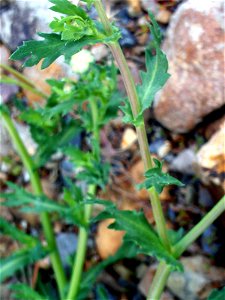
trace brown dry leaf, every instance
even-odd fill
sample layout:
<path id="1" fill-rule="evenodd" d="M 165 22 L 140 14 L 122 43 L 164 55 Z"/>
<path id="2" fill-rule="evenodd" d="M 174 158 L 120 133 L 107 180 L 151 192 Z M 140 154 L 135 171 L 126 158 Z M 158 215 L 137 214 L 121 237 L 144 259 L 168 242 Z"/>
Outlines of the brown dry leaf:
<path id="1" fill-rule="evenodd" d="M 23 72 L 23 73 L 30 81 L 34 83 L 37 88 L 41 91 L 42 91 L 48 95 L 50 94 L 51 90 L 50 86 L 46 82 L 47 79 L 56 78 L 54 79 L 59 79 L 65 76 L 65 74 L 62 68 L 59 64 L 55 63 L 51 64 L 47 69 L 41 70 L 41 65 L 42 61 L 37 65 L 29 68 L 25 68 Z M 31 105 L 34 102 L 38 102 L 43 103 L 43 98 L 29 91 L 25 90 L 24 89 L 24 93 L 28 100 Z"/>
<path id="2" fill-rule="evenodd" d="M 100 224 L 99 222 L 96 238 L 96 243 L 98 251 L 99 254 L 102 259 L 105 259 L 110 256 L 115 254 L 116 252 L 122 244 L 122 240 L 124 235 L 124 231 L 119 231 L 111 229 L 106 228 L 115 221 L 113 220 L 115 219 L 106 219 L 108 220 L 103 220 Z"/>

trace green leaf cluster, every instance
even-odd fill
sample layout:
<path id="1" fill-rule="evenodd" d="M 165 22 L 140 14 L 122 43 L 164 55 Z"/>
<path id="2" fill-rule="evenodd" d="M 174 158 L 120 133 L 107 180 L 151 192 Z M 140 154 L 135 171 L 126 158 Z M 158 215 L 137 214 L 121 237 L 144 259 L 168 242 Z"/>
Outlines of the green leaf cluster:
<path id="1" fill-rule="evenodd" d="M 46 68 L 53 63 L 56 59 L 62 55 L 64 56 L 66 60 L 70 60 L 71 56 L 80 51 L 84 46 L 91 45 L 102 42 L 106 43 L 118 40 L 120 36 L 119 32 L 115 27 L 111 36 L 106 35 L 100 23 L 91 19 L 83 9 L 73 4 L 67 0 L 51 0 L 49 1 L 54 4 L 50 9 L 61 14 L 66 15 L 60 18 L 56 18 L 50 23 L 50 27 L 54 33 L 38 33 L 38 35 L 44 39 L 36 41 L 34 40 L 30 41 L 26 41 L 9 57 L 13 60 L 25 60 L 24 66 L 29 67 L 36 65 L 43 59 L 42 65 L 42 69 Z M 90 5 L 91 1 L 86 2 Z"/>
<path id="2" fill-rule="evenodd" d="M 145 173 L 146 180 L 142 183 L 138 185 L 137 186 L 138 189 L 149 189 L 153 187 L 156 189 L 157 193 L 161 193 L 164 187 L 170 185 L 184 186 L 184 184 L 177 179 L 173 177 L 167 173 L 164 173 L 162 170 L 163 163 L 156 159 L 154 159 L 155 167 L 149 170 Z"/>
<path id="3" fill-rule="evenodd" d="M 21 109 L 20 119 L 26 122 L 30 127 L 31 134 L 38 147 L 33 159 L 37 167 L 42 166 L 46 163 L 53 154 L 69 145 L 72 139 L 84 129 L 87 133 L 92 133 L 94 125 L 93 123 L 92 108 L 93 103 L 96 107 L 98 116 L 97 123 L 98 130 L 110 120 L 117 115 L 120 99 L 120 95 L 116 90 L 116 86 L 117 70 L 113 65 L 109 66 L 92 65 L 88 71 L 80 76 L 79 81 L 75 81 L 67 79 L 61 80 L 48 80 L 48 83 L 51 87 L 51 94 L 47 99 L 44 107 L 37 106 L 33 108 L 29 107 Z M 75 119 L 73 114 L 77 114 L 79 117 Z"/>
<path id="4" fill-rule="evenodd" d="M 78 300 L 83 300 L 87 299 L 87 297 L 98 275 L 108 266 L 122 259 L 131 258 L 135 257 L 139 252 L 138 246 L 133 243 L 128 241 L 124 241 L 122 245 L 114 255 L 109 257 L 91 268 L 88 271 L 84 273 L 81 281 L 80 292 L 79 290 Z"/>
<path id="5" fill-rule="evenodd" d="M 0 217 L 0 230 L 1 234 L 7 235 L 16 240 L 22 245 L 22 248 L 16 251 L 11 255 L 5 258 L 1 259 L 1 273 L 0 280 L 1 282 L 12 275 L 17 271 L 26 266 L 33 263 L 38 260 L 46 256 L 48 253 L 47 249 L 43 248 L 38 240 L 35 238 L 26 234 L 22 231 L 18 229 L 7 221 Z"/>
<path id="6" fill-rule="evenodd" d="M 45 297 L 47 296 L 44 296 L 35 291 L 29 286 L 23 283 L 18 283 L 10 286 L 10 290 L 12 291 L 12 295 L 13 299 L 17 299 L 22 300 L 20 299 L 38 300 L 50 300 Z"/>
<path id="7" fill-rule="evenodd" d="M 96 158 L 95 154 L 91 152 L 84 152 L 76 148 L 72 147 L 67 147 L 64 152 L 69 158 L 70 160 L 74 165 L 76 169 L 78 169 L 76 177 L 76 179 L 84 181 L 88 184 L 94 184 L 101 187 L 102 188 L 105 186 L 108 181 L 110 165 L 99 160 L 99 157 Z"/>
<path id="8" fill-rule="evenodd" d="M 80 226 L 86 227 L 87 224 L 83 215 L 84 203 L 84 199 L 83 195 L 81 191 L 78 187 L 73 187 L 73 183 L 68 181 L 70 189 L 65 188 L 64 193 L 64 202 L 55 201 L 51 199 L 44 195 L 37 196 L 32 194 L 28 192 L 22 188 L 12 183 L 8 182 L 8 185 L 12 192 L 4 193 L 0 194 L 6 201 L 1 204 L 8 207 L 18 207 L 22 212 L 29 213 L 36 213 L 38 214 L 43 212 L 54 213 L 58 214 L 67 224 L 74 224 Z"/>

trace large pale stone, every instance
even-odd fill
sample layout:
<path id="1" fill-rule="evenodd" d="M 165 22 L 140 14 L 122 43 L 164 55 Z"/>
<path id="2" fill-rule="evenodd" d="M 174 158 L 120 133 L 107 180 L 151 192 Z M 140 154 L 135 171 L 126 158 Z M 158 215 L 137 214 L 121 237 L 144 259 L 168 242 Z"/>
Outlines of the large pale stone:
<path id="1" fill-rule="evenodd" d="M 213 184 L 220 187 L 224 193 L 225 189 L 225 182 L 224 178 L 225 170 L 225 122 L 223 122 L 220 129 L 216 132 L 206 144 L 202 146 L 197 154 L 197 170 L 203 182 L 208 185 Z"/>
<path id="2" fill-rule="evenodd" d="M 167 37 L 163 46 L 169 61 L 169 73 L 172 75 L 162 92 L 156 97 L 154 105 L 154 110 L 156 118 L 166 127 L 176 132 L 182 133 L 187 132 L 195 126 L 205 116 L 214 110 L 219 108 L 225 103 L 224 96 L 224 33 L 223 10 L 223 0 L 219 0 L 215 1 L 211 0 L 189 0 L 180 6 L 174 15 L 171 21 Z"/>

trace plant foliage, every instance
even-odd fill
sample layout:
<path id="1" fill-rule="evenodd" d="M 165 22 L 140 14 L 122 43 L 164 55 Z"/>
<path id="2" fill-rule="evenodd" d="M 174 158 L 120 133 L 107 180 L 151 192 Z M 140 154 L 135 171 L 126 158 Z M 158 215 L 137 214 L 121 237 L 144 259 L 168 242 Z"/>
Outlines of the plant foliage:
<path id="1" fill-rule="evenodd" d="M 153 187 L 155 188 L 158 193 L 160 193 L 162 192 L 164 187 L 170 185 L 174 185 L 181 186 L 185 185 L 177 179 L 168 174 L 163 172 L 162 169 L 163 164 L 158 160 L 156 159 L 154 159 L 155 167 L 149 170 L 145 173 L 146 180 L 142 183 L 138 185 L 137 184 L 138 189 L 149 189 Z"/>
<path id="2" fill-rule="evenodd" d="M 84 46 L 91 45 L 102 42 L 106 43 L 119 40 L 120 35 L 118 31 L 115 27 L 112 36 L 105 35 L 101 25 L 97 21 L 93 21 L 82 8 L 77 6 L 66 0 L 51 0 L 50 2 L 54 4 L 50 9 L 56 12 L 63 14 L 64 16 L 58 19 L 56 18 L 50 23 L 50 27 L 53 31 L 53 33 L 38 33 L 38 35 L 44 39 L 36 41 L 26 41 L 9 57 L 13 60 L 21 60 L 26 59 L 24 66 L 29 67 L 36 65 L 43 59 L 42 65 L 42 69 L 46 68 L 53 63 L 56 59 L 62 55 L 68 60 L 76 53 L 80 51 Z M 86 2 L 90 5 L 90 1 Z"/>
<path id="3" fill-rule="evenodd" d="M 169 264 L 175 269 L 181 270 L 182 269 L 181 265 L 165 248 L 161 243 L 157 235 L 154 230 L 148 222 L 143 213 L 144 212 L 131 211 L 119 210 L 115 207 L 106 207 L 105 211 L 101 213 L 97 216 L 95 220 L 100 220 L 104 219 L 111 218 L 115 219 L 115 222 L 108 227 L 111 229 L 119 230 L 123 230 L 126 232 L 125 235 L 124 240 L 129 241 L 133 241 L 139 248 L 139 252 L 148 255 L 156 257 L 157 259 L 166 261 Z"/>

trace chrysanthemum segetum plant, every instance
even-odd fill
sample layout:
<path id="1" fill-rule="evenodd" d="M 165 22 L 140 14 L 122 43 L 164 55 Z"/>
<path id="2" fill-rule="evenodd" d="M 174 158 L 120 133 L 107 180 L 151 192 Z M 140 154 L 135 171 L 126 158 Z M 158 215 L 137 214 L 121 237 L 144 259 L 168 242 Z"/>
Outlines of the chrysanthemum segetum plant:
<path id="1" fill-rule="evenodd" d="M 67 61 L 84 47 L 99 43 L 104 43 L 110 48 L 123 79 L 127 94 L 120 107 L 124 114 L 123 121 L 133 125 L 136 129 L 141 156 L 144 164 L 146 180 L 138 188 L 143 188 L 148 191 L 156 226 L 153 228 L 146 219 L 143 212 L 129 211 L 121 211 L 109 202 L 96 198 L 97 187 L 102 187 L 106 184 L 109 165 L 103 162 L 100 153 L 100 139 L 99 130 L 110 118 L 115 116 L 116 109 L 119 105 L 118 97 L 113 97 L 116 86 L 110 78 L 115 77 L 115 71 L 113 67 L 110 72 L 105 71 L 106 76 L 104 80 L 95 76 L 99 72 L 95 67 L 93 75 L 87 74 L 82 86 L 82 81 L 72 86 L 68 96 L 62 86 L 66 83 L 52 81 L 53 93 L 50 98 L 46 97 L 46 104 L 45 108 L 30 109 L 22 114 L 22 118 L 29 124 L 34 137 L 39 143 L 39 147 L 34 157 L 30 157 L 17 132 L 6 107 L 2 107 L 2 116 L 7 129 L 29 174 L 33 189 L 33 195 L 14 185 L 8 185 L 15 192 L 3 195 L 6 199 L 5 205 L 12 206 L 22 205 L 26 211 L 34 211 L 40 214 L 41 221 L 48 247 L 44 250 L 50 253 L 51 262 L 59 292 L 59 298 L 70 300 L 86 298 L 97 274 L 107 265 L 123 257 L 131 257 L 140 253 L 154 257 L 160 262 L 152 283 L 149 283 L 149 293 L 147 298 L 152 300 L 160 299 L 169 275 L 174 270 L 182 270 L 182 266 L 178 259 L 182 254 L 225 209 L 225 196 L 220 200 L 206 216 L 186 235 L 180 237 L 180 231 L 174 232 L 167 230 L 165 217 L 159 197 L 164 187 L 171 184 L 179 186 L 183 185 L 179 180 L 162 171 L 162 162 L 152 159 L 149 149 L 143 115 L 144 111 L 150 107 L 156 94 L 163 86 L 169 78 L 168 69 L 168 63 L 165 55 L 160 48 L 161 34 L 153 15 L 149 12 L 150 20 L 149 28 L 153 38 L 152 50 L 146 50 L 146 72 L 140 72 L 141 84 L 136 87 L 119 42 L 121 31 L 108 19 L 103 6 L 101 0 L 83 0 L 89 9 L 93 4 L 98 14 L 99 21 L 90 18 L 84 6 L 75 5 L 67 0 L 49 0 L 53 5 L 50 9 L 59 13 L 59 17 L 54 19 L 50 24 L 53 33 L 38 33 L 42 40 L 34 41 L 26 41 L 11 56 L 11 60 L 25 60 L 24 67 L 34 66 L 42 60 L 42 68 L 46 68 L 55 61 L 58 57 L 63 55 Z M 63 203 L 57 203 L 43 195 L 38 170 L 50 157 L 58 148 L 65 154 L 69 156 L 75 165 L 80 170 L 77 179 L 86 183 L 88 187 L 85 194 L 70 182 L 65 190 Z M 123 244 L 114 257 L 110 257 L 86 273 L 82 274 L 87 245 L 88 231 L 91 222 L 102 220 L 107 218 L 114 218 L 114 222 L 109 228 L 125 231 Z M 55 212 L 67 222 L 74 224 L 79 227 L 78 245 L 70 279 L 66 278 L 60 257 L 58 252 L 50 219 L 51 212 Z M 35 256 L 29 254 L 37 248 L 43 247 L 36 241 L 20 232 L 2 219 L 1 226 L 2 230 L 27 245 L 23 250 L 22 255 L 30 255 L 34 261 Z M 89 135 L 91 148 L 89 152 L 84 152 L 71 146 L 65 147 L 74 131 L 79 131 L 82 127 Z M 32 261 L 26 259 L 22 260 L 20 251 L 4 262 L 3 269 L 4 278 L 11 275 L 13 271 L 18 269 L 17 263 L 20 258 L 24 265 Z M 40 299 L 44 297 L 25 285 L 17 285 L 13 287 L 17 296 L 33 299 Z M 105 209 L 96 217 L 91 220 L 91 208 L 94 203 L 102 204 Z M 19 83 L 22 81 L 35 92 L 44 94 L 14 71 Z M 75 111 L 78 118 L 73 120 L 70 113 Z M 43 146 L 43 141 L 47 139 L 52 143 Z M 87 111 L 82 105 L 87 100 Z M 70 117 L 65 124 L 65 115 Z M 36 259 L 40 258 L 42 251 L 40 251 Z M 55 130 L 59 136 L 55 139 Z"/>

